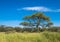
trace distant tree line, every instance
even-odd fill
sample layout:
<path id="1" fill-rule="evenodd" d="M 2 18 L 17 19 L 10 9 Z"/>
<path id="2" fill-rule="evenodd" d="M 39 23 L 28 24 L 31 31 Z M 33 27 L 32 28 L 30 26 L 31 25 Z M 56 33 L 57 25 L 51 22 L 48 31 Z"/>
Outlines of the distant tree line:
<path id="1" fill-rule="evenodd" d="M 32 28 L 27 28 L 15 27 L 8 27 L 7 25 L 7 27 L 3 25 L 1 25 L 0 28 L 0 32 L 37 32 L 37 29 L 35 28 L 34 27 L 32 31 Z M 46 31 L 57 32 L 59 29 L 60 31 L 60 27 L 52 27 L 50 28 L 39 28 L 40 33 L 41 32 Z"/>

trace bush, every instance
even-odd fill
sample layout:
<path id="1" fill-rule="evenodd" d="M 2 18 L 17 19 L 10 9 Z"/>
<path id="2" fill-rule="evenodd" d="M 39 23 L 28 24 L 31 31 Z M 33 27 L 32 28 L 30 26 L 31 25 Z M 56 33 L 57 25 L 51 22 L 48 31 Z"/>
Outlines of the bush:
<path id="1" fill-rule="evenodd" d="M 60 33 L 60 30 L 57 31 Z"/>
<path id="2" fill-rule="evenodd" d="M 15 32 L 22 32 L 22 28 L 17 27 L 13 28 L 17 31 Z"/>

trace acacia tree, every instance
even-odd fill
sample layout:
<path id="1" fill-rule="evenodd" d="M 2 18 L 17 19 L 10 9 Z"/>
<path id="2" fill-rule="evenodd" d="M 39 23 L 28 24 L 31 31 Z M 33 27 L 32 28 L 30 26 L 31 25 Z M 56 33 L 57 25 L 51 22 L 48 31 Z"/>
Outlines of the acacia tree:
<path id="1" fill-rule="evenodd" d="M 47 22 L 49 23 L 45 26 L 48 27 L 50 28 L 53 24 L 52 22 Z"/>
<path id="2" fill-rule="evenodd" d="M 20 25 L 23 25 L 25 27 L 29 25 L 29 23 L 27 22 L 21 22 Z"/>
<path id="3" fill-rule="evenodd" d="M 44 23 L 46 23 L 50 20 L 48 16 L 45 16 L 43 13 L 39 12 L 38 12 L 32 15 L 33 17 L 31 18 L 35 18 L 36 22 L 34 23 L 36 23 L 36 27 L 38 30 L 39 32 L 39 27 L 40 25 L 43 29 L 46 24 Z"/>
<path id="4" fill-rule="evenodd" d="M 36 27 L 38 30 L 39 32 L 39 26 L 41 26 L 44 28 L 44 25 L 47 25 L 44 23 L 48 23 L 48 21 L 50 21 L 49 17 L 48 17 L 43 14 L 44 13 L 39 12 L 35 13 L 30 16 L 25 16 L 24 18 L 25 22 L 27 20 L 29 23 L 28 22 L 29 26 L 34 26 L 32 25 L 36 26 Z M 41 24 L 42 24 L 43 25 L 41 25 Z M 28 26 L 28 25 L 27 24 L 27 26 Z"/>

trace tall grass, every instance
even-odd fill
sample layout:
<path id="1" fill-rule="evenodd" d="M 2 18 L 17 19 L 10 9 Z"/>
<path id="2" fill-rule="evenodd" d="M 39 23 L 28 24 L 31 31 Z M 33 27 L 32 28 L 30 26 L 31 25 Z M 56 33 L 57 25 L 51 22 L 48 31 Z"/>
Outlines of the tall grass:
<path id="1" fill-rule="evenodd" d="M 40 33 L 10 33 L 8 34 L 4 33 L 0 33 L 0 42 L 60 42 L 60 33 L 56 32 L 42 32 Z"/>

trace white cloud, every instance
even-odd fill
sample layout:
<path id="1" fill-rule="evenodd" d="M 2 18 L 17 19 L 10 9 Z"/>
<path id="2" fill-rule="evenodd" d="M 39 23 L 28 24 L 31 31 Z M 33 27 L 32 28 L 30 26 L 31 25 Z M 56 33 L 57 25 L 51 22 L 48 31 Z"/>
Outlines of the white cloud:
<path id="1" fill-rule="evenodd" d="M 51 9 L 44 7 L 25 7 L 21 9 L 26 10 L 38 11 L 45 11 L 43 12 L 49 11 L 53 11 Z"/>
<path id="2" fill-rule="evenodd" d="M 35 11 L 46 12 L 60 12 L 60 9 L 54 9 L 56 10 L 45 7 L 42 7 L 41 6 L 37 7 L 24 7 L 20 9 L 17 10 L 28 10 Z"/>
<path id="3" fill-rule="evenodd" d="M 26 8 L 21 8 L 25 10 L 30 10 L 41 11 L 50 11 L 50 9 L 43 7 L 24 7 Z"/>

